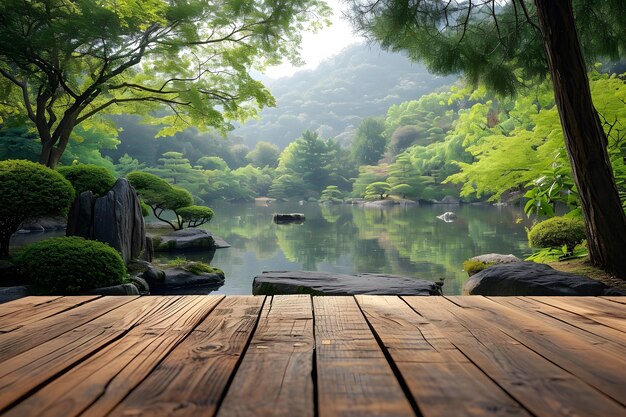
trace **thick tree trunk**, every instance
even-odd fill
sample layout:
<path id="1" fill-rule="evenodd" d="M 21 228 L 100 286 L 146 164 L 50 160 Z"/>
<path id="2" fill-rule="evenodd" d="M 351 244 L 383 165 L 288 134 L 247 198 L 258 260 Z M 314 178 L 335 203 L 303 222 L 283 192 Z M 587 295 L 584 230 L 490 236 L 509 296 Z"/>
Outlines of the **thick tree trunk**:
<path id="1" fill-rule="evenodd" d="M 591 261 L 595 264 L 626 279 L 626 216 L 621 205 L 607 150 L 607 138 L 592 101 L 586 69 L 579 43 L 572 10 L 571 0 L 535 0 L 554 90 L 556 103 L 559 113 L 575 182 L 579 192 L 582 210 L 586 226 L 588 246 Z"/>

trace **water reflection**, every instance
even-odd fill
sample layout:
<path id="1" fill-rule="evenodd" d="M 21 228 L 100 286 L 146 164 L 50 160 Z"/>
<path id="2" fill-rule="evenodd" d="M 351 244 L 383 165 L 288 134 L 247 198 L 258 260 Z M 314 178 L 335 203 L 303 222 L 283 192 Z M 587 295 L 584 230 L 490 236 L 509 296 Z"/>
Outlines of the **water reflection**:
<path id="1" fill-rule="evenodd" d="M 475 255 L 493 252 L 522 256 L 529 252 L 526 241 L 525 222 L 515 222 L 523 216 L 521 209 L 504 207 L 480 206 L 457 206 L 453 208 L 438 206 L 413 206 L 372 209 L 347 205 L 321 206 L 317 204 L 273 203 L 267 206 L 248 204 L 231 205 L 225 204 L 214 206 L 216 215 L 207 228 L 230 243 L 232 248 L 217 250 L 211 264 L 223 269 L 226 275 L 226 283 L 215 293 L 230 294 L 250 294 L 253 277 L 266 270 L 313 270 L 344 273 L 372 272 L 402 275 L 436 281 L 445 277 L 444 294 L 458 294 L 467 276 L 462 270 L 463 260 Z M 300 224 L 275 224 L 271 219 L 276 212 L 302 212 L 307 220 Z M 445 211 L 456 211 L 454 222 L 447 223 L 436 218 Z M 184 254 L 188 259 L 209 261 L 209 255 L 197 252 Z M 172 258 L 177 255 L 163 254 L 162 258 Z"/>

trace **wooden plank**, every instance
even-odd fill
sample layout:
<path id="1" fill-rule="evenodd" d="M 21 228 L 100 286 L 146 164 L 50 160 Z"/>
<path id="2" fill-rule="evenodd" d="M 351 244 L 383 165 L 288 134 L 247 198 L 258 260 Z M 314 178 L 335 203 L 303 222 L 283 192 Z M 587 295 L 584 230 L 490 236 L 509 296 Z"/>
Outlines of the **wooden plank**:
<path id="1" fill-rule="evenodd" d="M 475 365 L 471 362 L 430 322 L 413 311 L 404 301 L 397 297 L 381 296 L 357 296 L 357 300 L 366 318 L 386 348 L 406 383 L 421 412 L 423 417 L 445 417 L 457 415 L 474 416 L 496 415 L 501 416 L 531 416 L 525 410 Z"/>
<path id="2" fill-rule="evenodd" d="M 84 360 L 62 375 L 9 410 L 5 415 L 14 417 L 23 416 L 54 417 L 103 416 L 109 412 L 137 385 L 148 375 L 160 361 L 204 319 L 223 297 L 219 296 L 189 296 L 177 298 L 152 310 L 142 321 L 132 328 L 121 338 Z"/>
<path id="3" fill-rule="evenodd" d="M 0 363 L 10 358 L 42 344 L 78 327 L 138 298 L 137 296 L 126 296 L 124 297 L 103 297 L 65 312 L 62 314 L 50 317 L 28 325 L 9 333 L 0 334 Z"/>
<path id="4" fill-rule="evenodd" d="M 258 320 L 264 297 L 238 296 L 228 297 L 217 306 L 206 319 L 195 328 L 140 385 L 111 412 L 107 417 L 118 417 L 139 416 L 143 417 L 158 416 L 182 417 L 187 416 L 213 416 L 225 392 L 226 387 Z"/>
<path id="5" fill-rule="evenodd" d="M 314 297 L 315 335 L 317 367 L 318 406 L 319 417 L 336 416 L 370 416 L 374 417 L 391 416 L 410 416 L 415 414 L 411 405 L 353 297 Z"/>
<path id="6" fill-rule="evenodd" d="M 626 304 L 626 296 L 602 296 L 604 297 L 599 297 L 605 300 L 609 300 L 609 301 L 622 304 Z"/>
<path id="7" fill-rule="evenodd" d="M 11 314 L 3 316 L 0 320 L 0 334 L 14 331 L 28 325 L 58 314 L 77 307 L 101 297 L 99 296 L 74 296 L 72 297 L 62 297 L 40 305 L 31 309 L 22 309 Z"/>
<path id="8" fill-rule="evenodd" d="M 174 303 L 179 297 L 166 297 L 162 298 L 148 297 L 142 297 L 137 299 L 47 342 L 41 344 L 25 352 L 5 360 L 0 368 L 0 411 L 4 410 L 36 388 L 45 382 L 51 380 L 90 355 L 118 338 L 146 317 L 153 311 L 159 311 L 164 306 Z"/>
<path id="9" fill-rule="evenodd" d="M 487 321 L 479 310 L 468 307 L 463 308 L 442 297 L 405 297 L 406 301 L 420 314 L 432 322 L 474 363 L 486 374 L 528 410 L 537 417 L 568 416 L 626 416 L 626 409 L 586 383 L 538 354 L 509 335 L 493 322 L 498 320 L 493 316 Z M 509 327 L 523 327 L 524 323 L 510 322 Z M 483 303 L 498 304 L 483 299 Z M 478 300 L 483 297 L 464 297 Z M 455 300 L 461 297 L 451 297 Z"/>
<path id="10" fill-rule="evenodd" d="M 623 371 L 626 367 L 626 352 L 622 347 L 565 323 L 534 318 L 531 314 L 518 308 L 505 306 L 483 297 L 448 297 L 462 307 L 472 309 L 484 319 L 489 321 L 511 336 L 551 361 L 587 382 L 626 406 L 626 390 L 622 389 L 626 384 L 626 375 Z"/>
<path id="11" fill-rule="evenodd" d="M 498 303 L 515 307 L 523 310 L 528 313 L 535 313 L 535 318 L 551 320 L 543 316 L 545 316 L 562 322 L 575 327 L 602 338 L 611 343 L 619 345 L 614 347 L 615 349 L 622 350 L 626 347 L 626 333 L 620 331 L 604 325 L 585 316 L 570 311 L 564 310 L 543 301 L 548 297 L 542 297 L 535 299 L 528 297 L 487 297 Z"/>
<path id="12" fill-rule="evenodd" d="M 312 378 L 314 341 L 313 336 L 313 317 L 310 297 L 306 295 L 276 296 L 266 299 L 257 328 L 220 408 L 217 415 L 221 417 L 284 416 L 312 417 L 314 413 L 314 391 Z"/>
<path id="13" fill-rule="evenodd" d="M 555 307 L 581 315 L 604 325 L 620 331 L 626 333 L 626 305 L 615 303 L 595 297 L 530 297 L 531 299 L 551 305 Z"/>
<path id="14" fill-rule="evenodd" d="M 15 313 L 21 310 L 30 310 L 37 306 L 45 304 L 57 299 L 61 298 L 61 296 L 29 296 L 21 298 L 8 302 L 0 304 L 0 320 L 6 315 Z"/>

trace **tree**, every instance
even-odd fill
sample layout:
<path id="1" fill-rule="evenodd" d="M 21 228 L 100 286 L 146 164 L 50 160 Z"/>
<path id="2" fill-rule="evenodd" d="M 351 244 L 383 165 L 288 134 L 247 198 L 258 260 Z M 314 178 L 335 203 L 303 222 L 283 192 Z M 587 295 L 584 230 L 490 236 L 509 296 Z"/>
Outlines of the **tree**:
<path id="1" fill-rule="evenodd" d="M 387 141 L 383 134 L 385 127 L 382 119 L 373 117 L 367 117 L 360 122 L 351 146 L 351 156 L 358 166 L 363 165 L 372 165 L 377 163 L 384 153 Z"/>
<path id="2" fill-rule="evenodd" d="M 306 130 L 301 136 L 293 142 L 281 153 L 279 166 L 278 170 L 285 169 L 299 177 L 307 184 L 318 190 L 328 185 L 332 171 L 331 165 L 333 160 L 334 143 L 328 140 L 324 140 L 315 132 Z"/>
<path id="3" fill-rule="evenodd" d="M 30 217 L 53 215 L 65 215 L 74 197 L 74 190 L 70 182 L 65 179 L 60 173 L 36 163 L 28 161 L 15 160 L 0 161 L 0 256 L 7 256 L 9 252 L 9 243 L 12 234 L 16 232 L 23 221 Z"/>
<path id="4" fill-rule="evenodd" d="M 626 45 L 623 2 L 592 0 L 563 1 L 535 0 L 534 6 L 523 0 L 499 1 L 495 0 L 444 2 L 429 0 L 410 2 L 395 0 L 348 0 L 352 5 L 352 15 L 356 26 L 392 50 L 406 50 L 411 58 L 424 61 L 432 71 L 443 73 L 464 72 L 470 82 L 474 84 L 481 82 L 501 94 L 512 94 L 528 80 L 550 75 L 576 185 L 579 190 L 582 210 L 585 221 L 590 259 L 594 264 L 626 278 L 626 257 L 622 256 L 626 243 L 626 216 L 621 205 L 607 150 L 607 137 L 592 102 L 585 64 L 597 57 L 617 58 Z M 582 35 L 579 41 L 575 15 Z M 585 49 L 586 62 L 581 48 Z"/>
<path id="5" fill-rule="evenodd" d="M 228 165 L 222 158 L 215 156 L 206 156 L 199 158 L 196 162 L 197 165 L 206 170 L 219 170 L 224 171 L 229 169 Z"/>
<path id="6" fill-rule="evenodd" d="M 275 104 L 268 90 L 250 75 L 250 70 L 284 61 L 299 62 L 298 51 L 301 30 L 315 29 L 325 23 L 331 9 L 321 0 L 194 1 L 168 1 L 164 0 L 99 2 L 80 0 L 1 0 L 0 5 L 0 71 L 3 91 L 10 91 L 0 105 L 4 116 L 22 116 L 35 126 L 41 139 L 41 163 L 54 168 L 63 154 L 75 127 L 104 122 L 98 115 L 125 112 L 144 115 L 146 121 L 165 126 L 159 134 L 168 135 L 190 126 L 217 128 L 224 132 L 230 128 L 229 120 L 241 121 L 255 114 L 262 107 Z"/>
<path id="7" fill-rule="evenodd" d="M 255 148 L 246 155 L 246 159 L 256 167 L 262 168 L 267 166 L 272 167 L 276 167 L 278 159 L 280 152 L 278 146 L 268 142 L 261 141 L 256 144 Z"/>
<path id="8" fill-rule="evenodd" d="M 193 206 L 193 197 L 189 191 L 178 187 L 173 186 L 166 181 L 152 174 L 139 171 L 129 173 L 127 178 L 130 183 L 136 190 L 143 202 L 151 208 L 155 217 L 171 226 L 175 230 L 181 230 L 184 226 L 184 222 L 178 212 L 182 208 Z M 162 216 L 166 210 L 172 211 L 175 215 L 174 223 Z"/>

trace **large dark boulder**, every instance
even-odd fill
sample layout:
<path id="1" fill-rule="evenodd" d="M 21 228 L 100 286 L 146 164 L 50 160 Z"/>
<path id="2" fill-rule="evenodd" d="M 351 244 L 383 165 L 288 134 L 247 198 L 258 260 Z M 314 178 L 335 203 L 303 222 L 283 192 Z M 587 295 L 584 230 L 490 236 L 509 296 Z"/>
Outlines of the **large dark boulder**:
<path id="1" fill-rule="evenodd" d="M 182 229 L 160 237 L 153 237 L 154 251 L 169 251 L 182 250 L 205 249 L 214 249 L 231 247 L 230 245 L 218 236 L 214 236 L 207 230 L 195 228 Z"/>
<path id="2" fill-rule="evenodd" d="M 355 295 L 359 294 L 380 295 L 440 295 L 440 288 L 435 282 L 399 276 L 375 274 L 365 274 L 349 275 L 310 271 L 269 271 L 255 277 L 253 284 L 253 295 L 299 294 L 326 295 Z"/>
<path id="3" fill-rule="evenodd" d="M 81 193 L 72 206 L 68 220 L 67 236 L 80 236 L 88 239 L 97 240 L 108 244 L 119 251 L 126 264 L 132 259 L 139 257 L 144 249 L 146 240 L 144 222 L 138 197 L 133 187 L 124 178 L 120 178 L 109 192 L 100 198 L 94 198 L 90 191 Z"/>
<path id="4" fill-rule="evenodd" d="M 472 276 L 464 285 L 463 292 L 472 295 L 509 296 L 585 296 L 622 295 L 619 291 L 613 289 L 598 281 L 586 277 L 558 271 L 545 264 L 530 262 L 514 262 L 494 265 Z"/>

